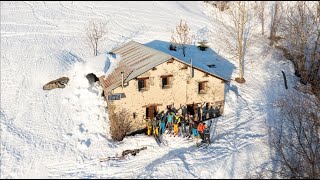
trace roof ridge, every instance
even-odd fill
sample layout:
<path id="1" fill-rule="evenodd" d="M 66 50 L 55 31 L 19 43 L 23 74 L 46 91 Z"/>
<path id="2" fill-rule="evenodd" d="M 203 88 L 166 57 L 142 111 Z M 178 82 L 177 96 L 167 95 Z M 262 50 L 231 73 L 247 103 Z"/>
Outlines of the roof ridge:
<path id="1" fill-rule="evenodd" d="M 151 47 L 147 46 L 146 45 L 136 41 L 132 40 L 127 43 L 132 42 L 133 42 L 143 46 L 154 51 L 167 55 L 171 57 L 172 58 L 177 58 L 173 56 L 164 52 Z"/>

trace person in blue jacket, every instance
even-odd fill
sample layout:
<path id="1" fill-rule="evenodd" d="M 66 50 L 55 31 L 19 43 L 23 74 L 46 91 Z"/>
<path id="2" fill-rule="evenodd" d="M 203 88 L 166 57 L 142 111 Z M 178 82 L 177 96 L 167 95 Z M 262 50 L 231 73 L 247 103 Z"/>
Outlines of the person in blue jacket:
<path id="1" fill-rule="evenodd" d="M 174 113 L 173 112 L 169 112 L 167 116 L 167 124 L 169 131 L 170 134 L 172 131 L 173 123 L 173 119 Z"/>
<path id="2" fill-rule="evenodd" d="M 158 117 L 160 117 L 159 121 L 160 125 L 160 134 L 164 134 L 165 130 L 166 122 L 166 114 L 165 116 L 164 111 L 162 111 L 160 116 Z"/>

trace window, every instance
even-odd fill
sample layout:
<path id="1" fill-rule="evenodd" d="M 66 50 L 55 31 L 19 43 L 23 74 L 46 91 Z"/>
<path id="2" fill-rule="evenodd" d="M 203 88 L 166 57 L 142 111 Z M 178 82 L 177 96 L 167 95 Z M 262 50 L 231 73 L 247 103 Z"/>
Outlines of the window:
<path id="1" fill-rule="evenodd" d="M 146 78 L 140 78 L 136 79 L 138 80 L 138 91 L 141 91 L 146 90 L 147 86 L 147 81 L 148 77 Z"/>
<path id="2" fill-rule="evenodd" d="M 162 83 L 162 89 L 165 89 L 170 87 L 170 77 L 172 77 L 172 75 L 163 75 L 162 77 L 161 75 Z"/>
<path id="3" fill-rule="evenodd" d="M 146 88 L 146 84 L 144 79 L 140 79 L 139 81 L 138 79 L 138 90 L 140 91 L 145 88 Z"/>
<path id="4" fill-rule="evenodd" d="M 136 113 L 134 111 L 133 116 L 134 120 L 136 117 Z"/>
<path id="5" fill-rule="evenodd" d="M 127 96 L 123 93 L 115 93 L 117 94 L 108 95 L 108 100 L 121 100 L 119 99 L 124 98 Z"/>
<path id="6" fill-rule="evenodd" d="M 162 88 L 164 88 L 168 87 L 169 83 L 169 78 L 167 77 L 163 77 L 162 80 Z"/>
<path id="7" fill-rule="evenodd" d="M 198 85 L 198 93 L 200 94 L 204 94 L 206 89 L 206 81 L 202 81 L 204 82 L 199 82 Z"/>
<path id="8" fill-rule="evenodd" d="M 110 97 L 109 100 L 120 100 L 121 99 L 121 95 L 120 94 L 117 94 L 109 96 Z"/>

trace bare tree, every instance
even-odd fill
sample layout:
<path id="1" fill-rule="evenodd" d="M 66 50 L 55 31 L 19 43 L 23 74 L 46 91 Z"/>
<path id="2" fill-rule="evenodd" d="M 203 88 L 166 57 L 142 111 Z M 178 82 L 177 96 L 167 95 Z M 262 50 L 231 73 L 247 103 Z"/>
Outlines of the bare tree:
<path id="1" fill-rule="evenodd" d="M 108 32 L 107 27 L 108 22 L 103 22 L 95 20 L 91 20 L 86 28 L 86 32 L 88 40 L 89 45 L 92 49 L 95 57 L 98 53 L 98 46 L 101 41 L 105 40 L 105 36 Z"/>
<path id="2" fill-rule="evenodd" d="M 228 3 L 229 2 L 231 1 L 204 1 L 204 3 L 208 3 L 219 9 L 220 11 L 224 11 L 224 10 L 229 8 Z"/>
<path id="3" fill-rule="evenodd" d="M 171 44 L 176 46 L 182 50 L 184 56 L 185 58 L 186 53 L 185 51 L 188 44 L 191 44 L 192 40 L 192 36 L 190 34 L 190 29 L 187 23 L 188 22 L 183 22 L 183 20 L 180 20 L 180 24 L 176 26 L 175 32 L 174 30 L 172 33 L 171 40 Z"/>
<path id="4" fill-rule="evenodd" d="M 236 2 L 230 2 L 229 9 L 225 10 L 225 14 L 217 12 L 216 14 L 221 16 L 216 17 L 218 21 L 222 26 L 225 34 L 221 36 L 226 43 L 227 43 L 232 54 L 234 54 L 239 63 L 239 77 L 235 80 L 240 83 L 245 83 L 244 75 L 244 71 L 245 59 L 247 49 L 250 45 L 250 41 L 252 37 L 251 32 L 254 27 L 254 21 L 255 15 L 253 7 L 248 1 L 238 1 Z"/>
<path id="5" fill-rule="evenodd" d="M 285 12 L 285 17 L 280 30 L 281 35 L 284 39 L 281 45 L 291 54 L 293 63 L 295 67 L 296 75 L 300 76 L 301 80 L 304 84 L 309 83 L 314 86 L 314 90 L 318 88 L 318 91 L 313 91 L 320 96 L 320 82 L 319 78 L 320 74 L 320 11 L 319 13 L 320 6 L 320 2 L 313 2 L 299 1 L 289 5 Z"/>
<path id="6" fill-rule="evenodd" d="M 258 15 L 258 17 L 261 23 L 261 30 L 262 28 L 261 32 L 263 36 L 264 35 L 264 31 L 265 27 L 264 28 L 265 22 L 265 7 L 267 2 L 265 1 L 256 1 L 256 5 L 255 8 L 256 12 Z"/>
<path id="7" fill-rule="evenodd" d="M 281 116 L 277 124 L 276 124 L 270 129 L 271 145 L 275 152 L 275 159 L 279 164 L 279 169 L 272 170 L 274 174 L 275 172 L 283 178 L 303 178 L 320 179 L 320 101 L 312 96 L 302 95 L 296 92 L 289 91 L 287 98 L 281 100 L 278 105 L 279 105 L 281 112 Z"/>
<path id="8" fill-rule="evenodd" d="M 270 17 L 271 21 L 270 26 L 270 36 L 269 34 L 270 44 L 268 45 L 273 46 L 274 42 L 277 41 L 277 37 L 276 34 L 280 24 L 282 15 L 282 2 L 280 1 L 274 1 L 272 6 L 271 7 L 271 13 Z"/>

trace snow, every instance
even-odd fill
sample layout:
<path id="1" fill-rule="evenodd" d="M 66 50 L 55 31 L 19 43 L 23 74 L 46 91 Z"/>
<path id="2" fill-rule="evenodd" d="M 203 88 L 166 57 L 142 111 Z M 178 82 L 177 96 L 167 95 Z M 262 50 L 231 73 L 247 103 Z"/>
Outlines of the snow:
<path id="1" fill-rule="evenodd" d="M 200 2 L 49 2 L 1 2 L 1 174 L 1 178 L 179 178 L 243 178 L 256 171 L 259 166 L 272 166 L 267 132 L 268 126 L 278 114 L 274 105 L 279 98 L 286 96 L 281 70 L 286 72 L 289 88 L 293 88 L 296 82 L 292 64 L 282 58 L 278 52 L 272 49 L 266 50 L 268 40 L 263 37 L 257 38 L 253 47 L 247 51 L 248 59 L 245 66 L 245 84 L 239 84 L 231 81 L 226 88 L 225 113 L 212 121 L 211 135 L 213 142 L 208 148 L 195 148 L 195 141 L 186 141 L 182 138 L 165 136 L 169 146 L 159 147 L 153 138 L 143 135 L 128 136 L 121 142 L 114 142 L 110 136 L 106 103 L 101 95 L 102 89 L 98 85 L 90 86 L 85 76 L 90 72 L 99 75 L 111 73 L 121 58 L 107 54 L 111 49 L 131 40 L 136 41 L 169 53 L 188 62 L 190 58 L 194 58 L 194 63 L 204 66 L 213 63 L 218 67 L 209 70 L 233 80 L 238 74 L 238 63 L 230 58 L 216 36 L 211 37 L 209 45 L 212 49 L 206 53 L 200 51 L 193 45 L 187 51 L 187 57 L 182 57 L 180 52 L 170 52 L 165 48 L 171 36 L 171 31 L 181 19 L 187 20 L 194 34 L 200 34 L 208 30 L 216 34 L 223 33 L 210 15 L 208 5 Z M 100 19 L 111 19 L 108 37 L 99 50 L 99 56 L 92 58 L 91 50 L 85 40 L 84 24 L 93 18 Z M 140 148 L 144 146 L 148 147 L 135 156 L 129 156 L 124 160 L 99 162 L 99 158 L 121 154 L 122 150 Z M 71 79 L 65 88 L 43 91 L 42 87 L 45 83 L 65 75 Z"/>

